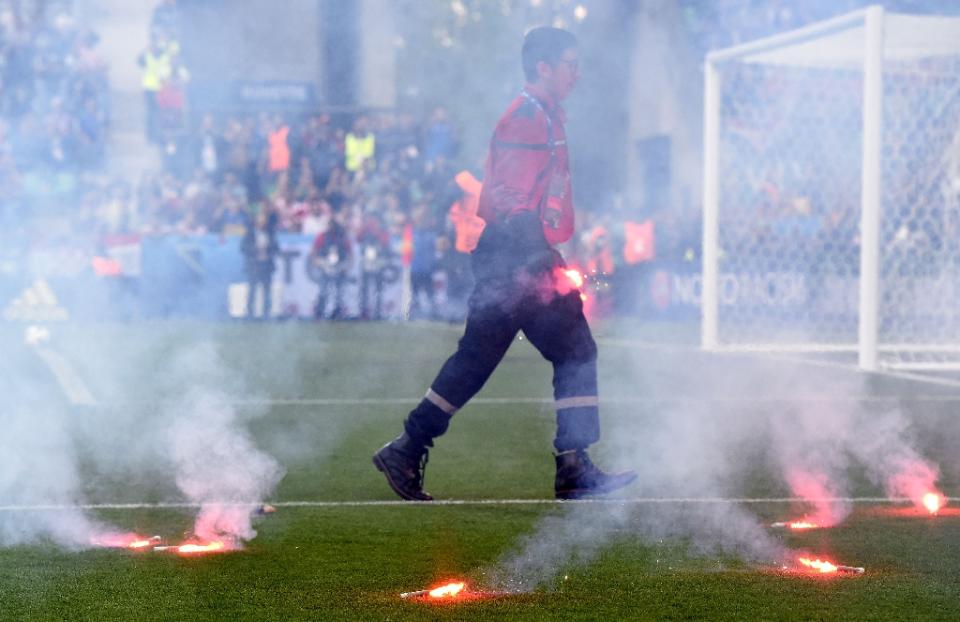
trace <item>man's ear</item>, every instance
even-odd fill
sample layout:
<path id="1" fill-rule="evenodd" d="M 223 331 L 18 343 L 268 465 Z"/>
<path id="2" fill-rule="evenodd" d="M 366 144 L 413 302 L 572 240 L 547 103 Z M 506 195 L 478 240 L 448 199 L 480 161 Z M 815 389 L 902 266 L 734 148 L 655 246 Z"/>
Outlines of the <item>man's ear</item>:
<path id="1" fill-rule="evenodd" d="M 549 78 L 552 74 L 553 69 L 550 63 L 541 60 L 537 62 L 537 68 L 538 78 L 548 77 Z"/>

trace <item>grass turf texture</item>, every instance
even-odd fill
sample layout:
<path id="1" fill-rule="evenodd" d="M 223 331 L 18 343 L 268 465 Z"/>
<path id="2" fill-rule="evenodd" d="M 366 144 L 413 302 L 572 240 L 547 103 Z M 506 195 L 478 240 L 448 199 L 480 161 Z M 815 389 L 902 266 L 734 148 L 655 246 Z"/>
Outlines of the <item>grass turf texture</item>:
<path id="1" fill-rule="evenodd" d="M 552 586 L 524 595 L 459 603 L 401 602 L 398 594 L 456 577 L 477 578 L 548 515 L 567 511 L 555 505 L 461 506 L 285 507 L 258 522 L 259 535 L 241 552 L 187 559 L 168 554 L 102 550 L 66 552 L 44 543 L 0 549 L 0 620 L 147 620 L 594 619 L 895 620 L 960 618 L 960 517 L 910 518 L 880 505 L 858 505 L 847 522 L 831 530 L 778 534 L 789 547 L 827 553 L 834 562 L 867 567 L 862 577 L 800 577 L 748 564 L 729 556 L 692 554 L 682 541 L 650 541 L 633 535 L 629 523 L 620 527 L 598 557 L 584 564 L 566 563 Z M 395 499 L 369 461 L 373 449 L 399 431 L 399 423 L 455 344 L 458 332 L 444 328 L 383 325 L 212 325 L 171 323 L 124 326 L 54 327 L 53 346 L 71 361 L 101 403 L 93 407 L 69 407 L 54 382 L 8 326 L 0 334 L 7 357 L 1 385 L 20 375 L 20 389 L 7 384 L 4 392 L 72 411 L 89 502 L 134 502 L 176 499 L 172 475 L 149 465 L 121 476 L 101 464 L 95 451 L 84 445 L 94 423 L 121 416 L 148 421 L 184 380 L 163 369 L 179 351 L 203 340 L 215 342 L 231 382 L 243 392 L 238 412 L 257 411 L 249 424 L 260 446 L 288 469 L 274 501 L 354 501 Z M 488 401 L 465 408 L 431 456 L 426 485 L 436 497 L 460 499 L 550 498 L 552 414 L 547 403 L 495 403 L 495 398 L 550 398 L 549 368 L 529 346 L 518 343 L 480 396 Z M 786 382 L 757 382 L 748 395 L 731 377 L 730 358 L 715 358 L 682 348 L 640 350 L 619 340 L 628 331 L 621 325 L 599 329 L 604 422 L 653 420 L 680 398 L 716 399 L 713 408 L 735 398 L 735 410 L 774 411 L 790 401 L 784 390 L 796 368 L 760 362 L 772 377 L 787 376 Z M 894 396 L 912 420 L 924 454 L 942 463 L 945 493 L 956 495 L 956 451 L 960 422 L 952 419 L 951 390 L 878 377 L 865 382 L 863 397 Z M 192 509 L 99 510 L 96 515 L 123 528 L 174 539 L 192 526 Z M 763 449 L 746 444 L 742 495 L 777 497 L 787 494 Z M 789 505 L 752 503 L 748 509 L 765 522 L 794 516 Z M 369 403 L 255 403 L 255 398 L 361 398 Z M 880 495 L 854 472 L 855 495 Z M 619 439 L 609 437 L 596 451 L 602 463 Z M 839 372 L 825 369 L 818 381 L 827 386 Z"/>

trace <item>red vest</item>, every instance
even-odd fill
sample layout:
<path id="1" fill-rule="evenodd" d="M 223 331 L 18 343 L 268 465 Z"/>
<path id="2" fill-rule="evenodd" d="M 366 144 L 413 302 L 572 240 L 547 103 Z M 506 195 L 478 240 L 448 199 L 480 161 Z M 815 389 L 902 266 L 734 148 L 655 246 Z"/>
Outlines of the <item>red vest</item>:
<path id="1" fill-rule="evenodd" d="M 499 222 L 521 211 L 533 211 L 539 215 L 547 242 L 557 244 L 570 239 L 574 230 L 574 214 L 569 162 L 563 120 L 563 110 L 534 86 L 529 85 L 510 105 L 496 126 L 486 162 L 483 188 L 480 196 L 478 215 L 488 222 Z"/>

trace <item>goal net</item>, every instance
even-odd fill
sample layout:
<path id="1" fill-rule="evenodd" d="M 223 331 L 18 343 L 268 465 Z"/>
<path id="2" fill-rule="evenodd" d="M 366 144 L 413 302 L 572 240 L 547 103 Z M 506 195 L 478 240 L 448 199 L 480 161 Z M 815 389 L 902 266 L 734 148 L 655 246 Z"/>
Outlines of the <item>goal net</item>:
<path id="1" fill-rule="evenodd" d="M 801 29 L 709 54 L 705 66 L 703 345 L 709 349 L 748 349 L 760 351 L 832 351 L 856 353 L 863 369 L 960 367 L 960 18 L 895 14 L 873 7 Z"/>

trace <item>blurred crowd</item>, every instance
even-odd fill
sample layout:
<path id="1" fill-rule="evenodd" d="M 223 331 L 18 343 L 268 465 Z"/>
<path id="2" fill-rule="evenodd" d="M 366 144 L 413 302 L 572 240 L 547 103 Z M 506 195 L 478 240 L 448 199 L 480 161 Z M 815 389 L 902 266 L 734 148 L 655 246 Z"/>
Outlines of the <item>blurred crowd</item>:
<path id="1" fill-rule="evenodd" d="M 2 0 L 0 4 L 0 222 L 7 230 L 48 207 L 76 197 L 86 177 L 103 168 L 110 118 L 107 66 L 98 48 L 99 39 L 96 33 L 81 27 L 75 22 L 67 5 L 26 0 Z"/>
<path id="2" fill-rule="evenodd" d="M 469 238 L 478 236 L 482 227 L 474 213 L 483 161 L 465 162 L 460 151 L 457 122 L 442 105 L 419 115 L 408 111 L 366 110 L 280 114 L 276 111 L 195 112 L 188 101 L 190 73 L 181 53 L 181 16 L 176 0 L 159 0 L 153 9 L 144 48 L 134 61 L 140 66 L 144 111 L 144 134 L 160 165 L 132 180 L 105 166 L 110 124 L 108 66 L 98 49 L 99 35 L 75 22 L 71 0 L 0 0 L 0 236 L 4 252 L 31 245 L 101 248 L 104 239 L 118 236 L 215 234 L 250 237 L 243 247 L 249 269 L 251 256 L 273 246 L 257 241 L 258 222 L 271 233 L 290 232 L 313 236 L 315 256 L 344 263 L 378 257 L 399 259 L 409 270 L 415 304 L 422 300 L 423 315 L 433 315 L 433 274 L 443 272 L 451 298 L 466 296 L 470 286 Z M 572 264 L 598 277 L 598 288 L 619 268 L 653 258 L 653 231 L 628 221 L 621 197 L 602 210 L 579 213 L 578 236 L 564 249 Z M 699 236 L 694 223 L 678 223 L 662 209 L 662 228 L 657 231 L 658 253 L 687 257 Z"/>

